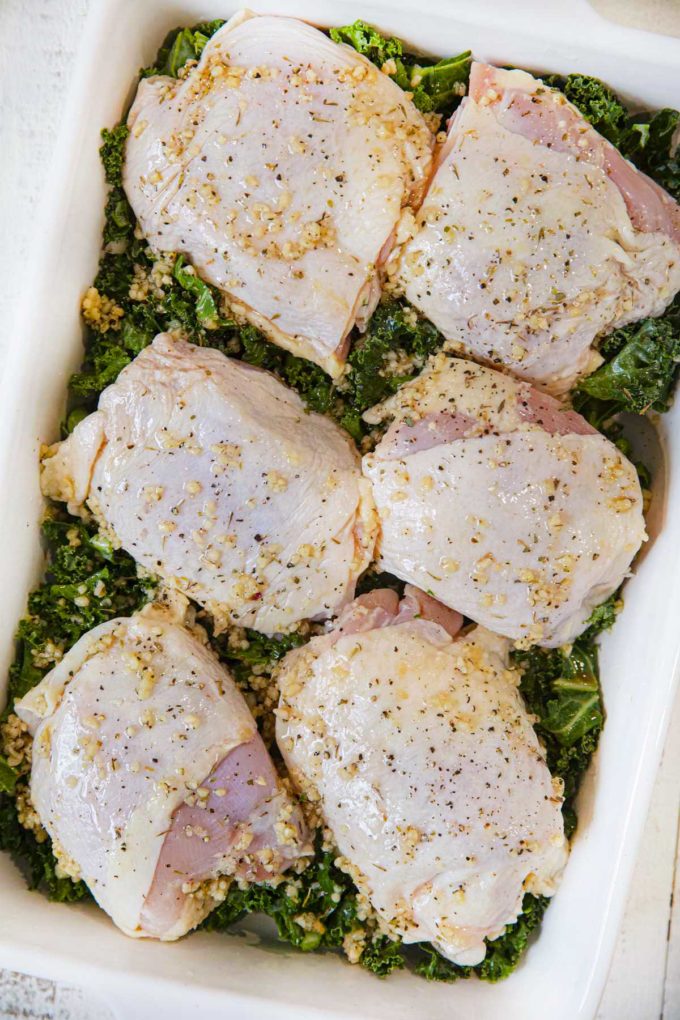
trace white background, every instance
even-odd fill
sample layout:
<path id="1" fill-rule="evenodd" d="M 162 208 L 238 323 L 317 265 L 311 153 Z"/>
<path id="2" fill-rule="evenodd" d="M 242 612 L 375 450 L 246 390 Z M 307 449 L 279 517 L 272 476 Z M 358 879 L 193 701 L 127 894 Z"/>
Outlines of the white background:
<path id="1" fill-rule="evenodd" d="M 0 346 L 12 342 L 12 315 L 21 296 L 17 287 L 35 235 L 40 236 L 35 212 L 49 168 L 50 159 L 84 18 L 92 0 L 0 0 L 0 293 Z M 622 928 L 598 1020 L 680 1020 L 680 887 L 678 811 L 680 804 L 680 699 L 673 717 Z M 83 996 L 78 990 L 0 970 L 0 1019 L 23 1017 L 35 1020 L 108 1020 L 110 1013 L 103 1005 Z M 593 0 L 598 9 L 640 27 L 652 27 L 680 35 L 680 0 Z M 124 1020 L 147 1020 L 127 1016 Z"/>

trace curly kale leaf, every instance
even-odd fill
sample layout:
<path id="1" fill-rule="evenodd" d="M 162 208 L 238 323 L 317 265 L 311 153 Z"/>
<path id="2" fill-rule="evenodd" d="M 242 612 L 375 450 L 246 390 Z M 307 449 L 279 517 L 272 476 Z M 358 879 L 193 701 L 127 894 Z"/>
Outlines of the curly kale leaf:
<path id="1" fill-rule="evenodd" d="M 650 408 L 661 412 L 668 409 L 680 368 L 680 296 L 676 298 L 663 317 L 645 319 L 641 322 L 618 329 L 604 340 L 600 349 L 606 363 L 579 384 L 575 407 L 601 421 L 623 411 L 643 414 Z"/>
<path id="2" fill-rule="evenodd" d="M 11 667 L 8 694 L 8 709 L 40 681 L 51 664 L 50 659 L 44 660 L 40 657 L 48 644 L 66 650 L 91 628 L 112 618 L 128 615 L 148 601 L 152 591 L 152 582 L 138 578 L 133 559 L 120 550 L 114 550 L 109 541 L 91 525 L 74 519 L 56 520 L 45 521 L 42 532 L 48 548 L 49 559 L 45 580 L 29 597 L 27 615 L 20 621 L 17 633 L 17 649 L 15 659 Z"/>
<path id="3" fill-rule="evenodd" d="M 0 793 L 5 794 L 14 794 L 19 775 L 15 769 L 7 762 L 5 758 L 0 756 Z"/>
<path id="4" fill-rule="evenodd" d="M 219 296 L 216 291 L 202 280 L 196 273 L 192 266 L 188 265 L 183 256 L 179 255 L 175 262 L 173 275 L 182 288 L 194 296 L 196 302 L 195 306 L 196 316 L 201 325 L 209 329 L 217 327 L 220 323 L 220 315 L 218 309 Z"/>
<path id="5" fill-rule="evenodd" d="M 507 926 L 504 933 L 498 938 L 492 941 L 487 940 L 487 950 L 485 958 L 481 963 L 473 967 L 457 965 L 441 956 L 434 947 L 427 945 L 419 946 L 416 952 L 415 973 L 429 980 L 453 981 L 468 977 L 474 973 L 484 981 L 495 982 L 504 979 L 515 969 L 526 949 L 531 932 L 539 926 L 549 902 L 548 898 L 525 894 L 522 904 L 522 911 L 515 923 Z"/>
<path id="6" fill-rule="evenodd" d="M 129 242 L 133 238 L 135 219 L 122 185 L 122 176 L 125 154 L 125 146 L 129 131 L 126 124 L 122 123 L 110 130 L 106 129 L 101 131 L 102 143 L 99 151 L 105 175 L 106 183 L 111 185 L 105 209 L 105 225 L 103 235 L 104 245 L 116 243 Z"/>
<path id="7" fill-rule="evenodd" d="M 565 77 L 548 76 L 544 79 L 546 84 L 559 88 L 591 124 L 628 159 L 668 191 L 676 200 L 680 199 L 680 160 L 677 152 L 672 149 L 673 138 L 680 119 L 680 112 L 668 108 L 653 112 L 630 113 L 613 91 L 598 79 L 584 75 L 574 74 Z"/>
<path id="8" fill-rule="evenodd" d="M 548 85 L 559 89 L 566 97 L 593 126 L 601 134 L 616 146 L 628 123 L 628 111 L 611 88 L 596 78 L 580 74 L 571 74 L 564 77 L 553 75 L 544 76 L 543 80 Z"/>
<path id="9" fill-rule="evenodd" d="M 386 974 L 397 967 L 404 967 L 404 960 L 399 943 L 365 930 L 365 925 L 359 918 L 357 891 L 349 877 L 334 865 L 336 854 L 318 846 L 315 858 L 302 874 L 277 886 L 253 885 L 245 889 L 232 885 L 224 902 L 213 911 L 201 926 L 205 931 L 225 930 L 248 913 L 263 913 L 275 921 L 280 939 L 304 952 L 341 946 L 346 936 L 361 931 L 367 938 L 360 962 L 376 974 Z M 314 919 L 313 925 L 306 923 L 310 917 Z"/>
<path id="10" fill-rule="evenodd" d="M 409 306 L 393 300 L 380 304 L 369 322 L 365 333 L 355 341 L 348 358 L 349 371 L 343 393 L 346 409 L 341 422 L 355 438 L 360 438 L 365 429 L 360 417 L 364 411 L 392 394 L 408 379 L 420 369 L 429 355 L 441 347 L 443 338 L 434 325 L 424 318 L 419 318 Z M 409 367 L 401 371 L 390 368 L 390 354 L 403 358 Z"/>
<path id="11" fill-rule="evenodd" d="M 400 63 L 404 52 L 402 42 L 397 38 L 384 36 L 374 28 L 362 20 L 357 20 L 352 24 L 330 29 L 330 36 L 333 41 L 339 44 L 347 44 L 380 68 L 390 59 Z"/>
<path id="12" fill-rule="evenodd" d="M 103 129 L 101 133 L 102 143 L 99 151 L 104 170 L 106 182 L 113 187 L 122 186 L 122 173 L 124 161 L 125 144 L 130 130 L 125 123 L 120 123 L 112 129 Z"/>
<path id="13" fill-rule="evenodd" d="M 471 51 L 466 51 L 454 57 L 443 59 L 437 62 L 404 52 L 402 41 L 393 37 L 386 37 L 362 20 L 357 20 L 353 24 L 330 30 L 330 36 L 336 43 L 345 43 L 352 47 L 390 75 L 401 88 L 412 93 L 414 105 L 423 112 L 450 114 L 465 93 L 471 67 Z"/>
<path id="14" fill-rule="evenodd" d="M 613 595 L 592 613 L 587 630 L 575 641 L 568 653 L 561 649 L 546 649 L 535 647 L 513 653 L 514 662 L 522 672 L 521 690 L 529 711 L 537 717 L 535 728 L 545 746 L 547 763 L 552 774 L 563 779 L 565 788 L 565 829 L 569 835 L 574 831 L 576 820 L 573 804 L 580 782 L 596 748 L 604 721 L 604 712 L 599 681 L 597 635 L 612 626 L 621 606 L 620 597 Z"/>
<path id="15" fill-rule="evenodd" d="M 450 114 L 465 94 L 467 83 L 469 79 L 472 55 L 470 50 L 456 56 L 444 59 L 432 64 L 421 64 L 415 61 L 411 68 L 409 88 L 413 93 L 413 103 L 424 113 L 432 112 Z"/>
<path id="16" fill-rule="evenodd" d="M 56 873 L 56 862 L 49 839 L 39 842 L 34 834 L 22 826 L 18 819 L 16 799 L 6 794 L 0 794 L 0 850 L 9 853 L 17 866 L 24 876 L 30 889 L 38 889 L 54 901 L 63 902 L 75 902 L 90 898 L 89 890 L 82 881 L 74 882 L 69 878 L 58 877 Z"/>
<path id="17" fill-rule="evenodd" d="M 618 146 L 624 155 L 667 190 L 676 200 L 680 200 L 680 158 L 677 150 L 672 150 L 672 142 L 680 120 L 680 113 L 674 109 L 665 108 L 659 111 L 636 114 L 630 117 L 627 126 L 620 139 Z"/>
<path id="18" fill-rule="evenodd" d="M 198 60 L 210 37 L 216 33 L 225 22 L 222 18 L 198 24 L 192 28 L 177 28 L 168 33 L 157 55 L 153 65 L 142 70 L 140 76 L 145 77 L 156 75 L 162 75 L 177 77 L 180 71 L 189 60 Z"/>
<path id="19" fill-rule="evenodd" d="M 261 672 L 270 673 L 274 667 L 289 651 L 306 643 L 309 637 L 297 632 L 269 637 L 249 629 L 242 630 L 242 639 L 238 644 L 230 643 L 227 634 L 213 635 L 210 620 L 201 620 L 211 634 L 211 642 L 220 659 L 226 662 L 231 671 L 239 681 L 246 680 L 256 667 Z"/>
<path id="20" fill-rule="evenodd" d="M 251 326 L 244 326 L 239 330 L 237 335 L 240 357 L 248 363 L 272 372 L 298 392 L 310 409 L 320 413 L 332 412 L 336 398 L 336 393 L 331 379 L 320 367 L 305 359 L 293 355 L 267 340 L 258 330 Z"/>

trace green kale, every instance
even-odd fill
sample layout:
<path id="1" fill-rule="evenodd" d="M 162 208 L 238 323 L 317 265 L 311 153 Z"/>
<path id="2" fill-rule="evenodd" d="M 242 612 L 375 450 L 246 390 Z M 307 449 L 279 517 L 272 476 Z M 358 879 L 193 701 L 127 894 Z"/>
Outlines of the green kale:
<path id="1" fill-rule="evenodd" d="M 122 186 L 122 172 L 124 161 L 125 144 L 130 130 L 125 123 L 120 123 L 112 129 L 102 129 L 101 136 L 103 141 L 99 151 L 103 166 L 107 184 L 116 187 Z"/>
<path id="2" fill-rule="evenodd" d="M 219 297 L 216 291 L 202 280 L 196 273 L 192 266 L 188 265 L 183 256 L 179 255 L 175 262 L 173 275 L 182 288 L 194 296 L 196 300 L 195 309 L 197 319 L 204 327 L 209 329 L 216 328 L 220 323 L 220 316 L 218 308 Z"/>
<path id="3" fill-rule="evenodd" d="M 225 662 L 238 681 L 245 681 L 256 667 L 262 672 L 270 673 L 276 664 L 291 650 L 300 646 L 308 641 L 309 637 L 297 632 L 270 637 L 249 629 L 243 629 L 242 640 L 237 647 L 230 643 L 227 635 L 222 634 L 215 636 L 212 631 L 211 620 L 201 617 L 201 622 L 209 632 L 214 650 L 221 660 Z"/>
<path id="4" fill-rule="evenodd" d="M 621 605 L 619 596 L 615 594 L 595 609 L 591 615 L 588 628 L 573 644 L 570 651 L 535 647 L 513 653 L 514 662 L 522 672 L 520 689 L 530 712 L 537 717 L 535 728 L 546 749 L 547 763 L 551 773 L 564 781 L 565 790 L 564 815 L 567 834 L 573 834 L 576 822 L 573 804 L 581 780 L 595 750 L 604 721 L 604 712 L 599 681 L 597 635 L 612 626 Z"/>
<path id="5" fill-rule="evenodd" d="M 447 58 L 432 64 L 421 64 L 416 62 L 412 65 L 409 88 L 413 93 L 413 103 L 424 113 L 432 112 L 450 114 L 465 94 L 467 83 L 469 79 L 471 63 L 471 51 L 466 51 L 454 57 Z"/>
<path id="6" fill-rule="evenodd" d="M 305 359 L 293 355 L 267 340 L 258 330 L 251 326 L 242 326 L 237 334 L 238 350 L 241 358 L 248 363 L 274 373 L 283 381 L 297 391 L 310 409 L 320 413 L 333 412 L 334 404 L 338 399 L 331 379 L 320 367 Z"/>
<path id="7" fill-rule="evenodd" d="M 103 233 L 103 240 L 105 245 L 110 245 L 114 243 L 126 242 L 132 237 L 134 229 L 134 216 L 122 186 L 111 187 L 105 209 L 105 225 Z"/>
<path id="8" fill-rule="evenodd" d="M 250 912 L 263 913 L 275 921 L 280 939 L 304 952 L 341 946 L 345 937 L 354 932 L 361 932 L 367 939 L 360 963 L 375 973 L 386 974 L 395 968 L 405 966 L 399 943 L 373 932 L 359 919 L 357 891 L 349 877 L 337 868 L 334 862 L 336 853 L 323 849 L 318 840 L 315 858 L 301 874 L 277 886 L 253 885 L 246 889 L 232 885 L 225 900 L 203 921 L 202 930 L 223 931 Z M 301 923 L 302 915 L 316 919 L 312 929 Z"/>
<path id="9" fill-rule="evenodd" d="M 543 79 L 547 84 L 560 89 L 594 127 L 640 169 L 666 189 L 676 200 L 680 200 L 680 159 L 672 147 L 673 137 L 680 119 L 678 111 L 666 108 L 655 112 L 630 113 L 613 91 L 598 79 L 580 74 L 573 74 L 565 77 L 548 76 Z"/>
<path id="10" fill-rule="evenodd" d="M 8 763 L 4 757 L 0 756 L 0 794 L 14 794 L 19 775 L 15 769 Z"/>
<path id="11" fill-rule="evenodd" d="M 619 147 L 624 155 L 667 190 L 676 200 L 680 201 L 680 157 L 677 150 L 673 152 L 672 141 L 680 120 L 680 112 L 666 108 L 658 111 L 642 113 L 631 116 L 619 142 Z"/>
<path id="12" fill-rule="evenodd" d="M 330 36 L 336 43 L 345 43 L 352 47 L 382 69 L 388 62 L 393 62 L 393 70 L 389 71 L 391 77 L 401 88 L 412 93 L 414 105 L 424 113 L 435 112 L 449 115 L 465 93 L 471 67 L 471 51 L 466 51 L 455 57 L 435 61 L 404 52 L 402 41 L 393 37 L 386 37 L 365 22 L 357 19 L 353 24 L 330 30 Z"/>
<path id="13" fill-rule="evenodd" d="M 44 659 L 42 653 L 48 644 L 66 650 L 91 628 L 116 616 L 129 615 L 150 599 L 154 583 L 138 577 L 134 561 L 124 552 L 113 549 L 109 541 L 92 525 L 63 515 L 61 519 L 48 519 L 42 527 L 49 557 L 45 580 L 29 597 L 27 615 L 18 624 L 16 657 L 10 669 L 7 713 L 15 702 L 42 679 L 51 664 L 50 658 Z"/>
<path id="14" fill-rule="evenodd" d="M 332 40 L 339 44 L 347 44 L 379 67 L 383 66 L 388 60 L 393 60 L 402 66 L 404 75 L 406 73 L 401 60 L 404 54 L 402 41 L 394 37 L 386 37 L 362 20 L 357 20 L 353 23 L 342 27 L 331 28 L 329 33 Z M 406 87 L 407 80 L 405 77 L 403 87 Z"/>
<path id="15" fill-rule="evenodd" d="M 493 982 L 506 978 L 516 967 L 526 949 L 531 932 L 539 926 L 549 902 L 547 898 L 525 894 L 522 904 L 522 911 L 515 923 L 506 926 L 505 932 L 493 941 L 487 940 L 487 950 L 485 958 L 481 963 L 473 967 L 457 965 L 446 959 L 432 945 L 421 945 L 414 951 L 415 961 L 414 970 L 419 975 L 429 980 L 452 981 L 468 977 L 473 973 L 483 980 Z"/>
<path id="16" fill-rule="evenodd" d="M 9 853 L 17 866 L 24 876 L 30 889 L 39 889 L 51 900 L 61 902 L 75 902 L 90 898 L 89 890 L 82 881 L 74 882 L 69 878 L 56 876 L 56 861 L 49 838 L 39 842 L 33 832 L 24 828 L 18 820 L 16 799 L 4 793 L 0 796 L 0 850 Z"/>
<path id="17" fill-rule="evenodd" d="M 565 77 L 553 75 L 544 76 L 543 80 L 548 85 L 559 89 L 566 97 L 595 128 L 595 129 L 617 147 L 621 136 L 628 123 L 628 112 L 612 89 L 596 78 L 580 74 L 571 74 Z"/>
<path id="18" fill-rule="evenodd" d="M 643 414 L 650 408 L 660 412 L 668 409 L 680 368 L 680 295 L 674 301 L 662 317 L 645 319 L 641 322 L 617 329 L 601 343 L 600 351 L 606 360 L 603 365 L 579 384 L 573 405 L 592 420 L 602 422 L 623 410 Z"/>
<path id="19" fill-rule="evenodd" d="M 209 39 L 225 22 L 221 18 L 208 22 L 201 23 L 191 28 L 177 28 L 168 33 L 158 53 L 153 65 L 144 69 L 140 72 L 142 77 L 147 77 L 155 75 L 162 75 L 177 77 L 180 71 L 189 60 L 198 60 Z"/>
<path id="20" fill-rule="evenodd" d="M 349 369 L 343 394 L 346 409 L 341 419 L 342 423 L 357 440 L 367 430 L 360 418 L 364 411 L 392 394 L 421 368 L 428 356 L 442 346 L 443 338 L 434 325 L 424 318 L 418 317 L 412 308 L 401 302 L 390 300 L 380 303 L 369 322 L 365 333 L 359 336 L 353 345 L 347 360 Z M 409 366 L 405 371 L 394 373 L 389 366 L 390 354 L 403 357 Z"/>

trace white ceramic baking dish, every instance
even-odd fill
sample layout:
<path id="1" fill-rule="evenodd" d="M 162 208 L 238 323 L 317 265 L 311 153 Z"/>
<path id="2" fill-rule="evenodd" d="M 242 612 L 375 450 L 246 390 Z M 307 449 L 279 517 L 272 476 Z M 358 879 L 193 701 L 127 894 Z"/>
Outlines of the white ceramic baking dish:
<path id="1" fill-rule="evenodd" d="M 657 460 L 651 532 L 655 535 L 626 590 L 626 607 L 613 633 L 603 640 L 602 675 L 608 717 L 596 762 L 582 791 L 579 830 L 561 887 L 547 913 L 542 930 L 516 974 L 496 987 L 475 981 L 440 986 L 400 973 L 383 982 L 331 955 L 308 957 L 278 945 L 266 932 L 259 938 L 254 927 L 233 936 L 196 935 L 172 946 L 133 941 L 118 933 L 105 915 L 94 907 L 55 905 L 28 891 L 7 857 L 0 855 L 0 964 L 89 986 L 126 1018 L 166 1015 L 266 1018 L 442 1018 L 574 1020 L 593 1017 L 603 987 L 653 783 L 673 697 L 680 636 L 680 406 L 658 423 L 664 453 Z M 138 68 L 149 62 L 168 28 L 233 13 L 232 0 L 96 0 L 84 37 L 70 102 L 29 269 L 21 320 L 11 341 L 0 398 L 0 536 L 0 654 L 10 662 L 13 630 L 43 564 L 37 531 L 42 509 L 37 472 L 38 444 L 56 437 L 69 374 L 81 359 L 80 296 L 97 269 L 105 188 L 97 154 L 100 127 L 115 123 L 130 95 Z M 430 52 L 445 55 L 467 48 L 492 61 L 561 72 L 577 70 L 600 76 L 623 94 L 649 106 L 680 105 L 680 42 L 616 27 L 600 19 L 582 0 L 561 7 L 538 0 L 483 2 L 471 0 L 265 0 L 252 6 L 263 11 L 297 14 L 319 24 L 343 24 L 360 16 Z"/>

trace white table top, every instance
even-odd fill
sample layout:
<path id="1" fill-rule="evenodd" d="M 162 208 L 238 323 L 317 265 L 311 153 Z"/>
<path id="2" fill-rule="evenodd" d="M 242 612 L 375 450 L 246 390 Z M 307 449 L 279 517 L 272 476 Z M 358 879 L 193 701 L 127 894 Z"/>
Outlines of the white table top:
<path id="1" fill-rule="evenodd" d="M 91 0 L 0 0 L 0 217 L 4 243 L 0 245 L 0 348 L 11 339 L 11 318 L 15 302 L 14 269 L 28 253 L 33 213 L 46 175 L 82 25 Z M 597 1020 L 678 1020 L 680 1016 L 680 873 L 679 862 L 680 754 L 680 698 L 676 705 L 664 757 L 657 781 L 624 921 Z M 38 1020 L 111 1020 L 107 1007 L 76 989 L 0 970 L 0 1020 L 23 1017 Z M 608 15 L 616 14 L 630 25 L 654 27 L 680 36 L 680 3 L 676 0 L 593 0 L 593 5 Z M 128 1017 L 124 1020 L 148 1020 L 142 1017 Z"/>

